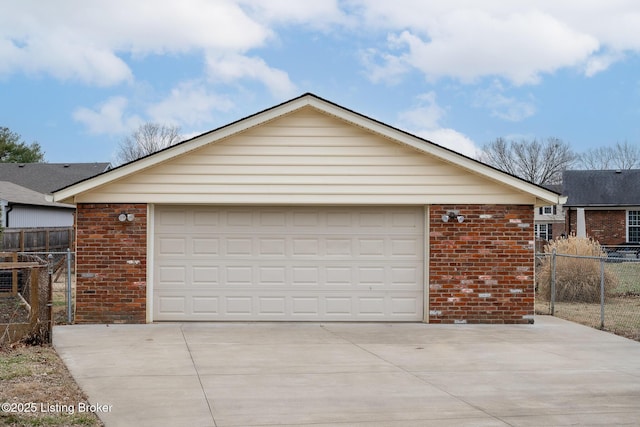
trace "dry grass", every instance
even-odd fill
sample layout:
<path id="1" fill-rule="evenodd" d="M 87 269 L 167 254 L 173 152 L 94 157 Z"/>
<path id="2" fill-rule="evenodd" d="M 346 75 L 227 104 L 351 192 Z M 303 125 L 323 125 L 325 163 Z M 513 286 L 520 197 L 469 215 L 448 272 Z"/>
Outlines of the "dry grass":
<path id="1" fill-rule="evenodd" d="M 556 287 L 555 300 L 559 302 L 571 302 L 594 303 L 600 301 L 600 261 L 595 259 L 558 256 L 555 260 L 555 271 Z M 572 236 L 568 238 L 555 240 L 545 246 L 545 252 L 550 253 L 554 250 L 559 255 L 570 255 L 586 257 L 604 257 L 605 253 L 597 242 L 591 239 L 579 238 Z M 551 295 L 551 282 L 553 266 L 551 257 L 545 257 L 537 272 L 537 285 L 539 294 L 548 301 Z M 617 284 L 617 278 L 615 274 L 605 270 L 605 292 L 607 296 Z"/>
<path id="2" fill-rule="evenodd" d="M 0 425 L 13 426 L 99 426 L 103 425 L 93 413 L 69 413 L 72 411 L 43 411 L 42 409 L 56 404 L 77 407 L 79 402 L 86 402 L 87 398 L 70 375 L 62 361 L 50 346 L 19 346 L 15 348 L 0 349 L 0 404 L 21 404 L 30 403 L 30 407 L 37 409 L 33 412 L 18 411 L 19 407 L 15 406 L 12 411 L 0 411 Z"/>
<path id="3" fill-rule="evenodd" d="M 609 298 L 605 305 L 604 330 L 635 340 L 640 341 L 640 296 L 623 296 Z M 555 304 L 555 316 L 571 321 L 595 328 L 600 329 L 601 323 L 601 307 L 599 303 L 567 303 L 561 302 Z M 549 304 L 547 301 L 536 301 L 536 314 L 550 314 Z"/>
<path id="4" fill-rule="evenodd" d="M 631 262 L 610 262 L 604 264 L 606 273 L 614 276 L 617 285 L 613 288 L 608 290 L 608 295 L 605 300 L 604 311 L 604 330 L 632 339 L 640 341 L 640 262 L 635 261 Z M 575 302 L 555 302 L 555 314 L 558 317 L 599 329 L 601 325 L 601 306 L 599 300 L 593 303 Z M 548 297 L 539 293 L 536 299 L 536 314 L 550 314 L 550 305 Z"/>

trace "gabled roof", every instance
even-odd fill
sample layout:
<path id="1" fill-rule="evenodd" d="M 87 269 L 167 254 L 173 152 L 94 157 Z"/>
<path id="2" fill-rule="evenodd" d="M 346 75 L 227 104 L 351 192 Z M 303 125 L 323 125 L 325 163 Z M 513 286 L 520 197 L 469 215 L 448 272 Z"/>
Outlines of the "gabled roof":
<path id="1" fill-rule="evenodd" d="M 75 206 L 47 201 L 44 194 L 29 189 L 7 181 L 0 181 L 0 200 L 13 204 L 25 205 L 44 206 L 67 208 L 73 209 Z"/>
<path id="2" fill-rule="evenodd" d="M 7 181 L 27 188 L 40 193 L 50 193 L 60 188 L 68 186 L 74 183 L 102 173 L 110 168 L 110 163 L 0 163 L 0 181 Z"/>
<path id="3" fill-rule="evenodd" d="M 566 170 L 563 176 L 563 195 L 568 197 L 566 206 L 573 207 L 589 207 L 640 206 L 640 169 L 633 170 Z"/>
<path id="4" fill-rule="evenodd" d="M 538 204 L 558 204 L 560 199 L 559 194 L 494 168 L 456 152 L 343 107 L 312 94 L 308 93 L 301 96 L 222 127 L 203 134 L 142 158 L 107 171 L 99 175 L 57 190 L 53 194 L 53 200 L 58 201 L 72 202 L 75 196 L 95 189 L 162 163 L 179 156 L 281 117 L 303 108 L 310 107 L 368 131 L 415 149 L 420 152 L 431 155 L 443 161 L 450 163 L 484 177 L 535 197 Z"/>

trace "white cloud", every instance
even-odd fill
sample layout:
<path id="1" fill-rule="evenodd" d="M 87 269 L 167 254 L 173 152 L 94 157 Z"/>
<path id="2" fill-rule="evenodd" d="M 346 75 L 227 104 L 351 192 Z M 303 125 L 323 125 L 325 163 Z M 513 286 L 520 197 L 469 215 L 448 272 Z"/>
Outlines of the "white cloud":
<path id="1" fill-rule="evenodd" d="M 95 134 L 111 134 L 115 135 L 125 133 L 134 129 L 143 122 L 141 118 L 135 115 L 125 118 L 125 114 L 128 103 L 127 98 L 117 96 L 110 98 L 98 106 L 94 109 L 83 107 L 77 108 L 73 113 L 73 119 L 85 125 L 90 133 Z"/>
<path id="2" fill-rule="evenodd" d="M 349 17 L 340 7 L 337 0 L 292 1 L 290 0 L 240 0 L 240 3 L 251 10 L 251 14 L 257 21 L 290 25 L 303 25 L 324 30 L 328 29 L 332 24 L 339 23 L 346 24 L 351 22 L 353 24 L 353 17 Z"/>
<path id="3" fill-rule="evenodd" d="M 391 2 L 373 2 L 362 0 L 351 0 L 362 13 L 363 27 L 388 32 L 391 38 L 386 49 L 378 49 L 378 61 L 369 61 L 370 78 L 377 82 L 387 73 L 396 80 L 400 62 L 419 71 L 432 80 L 447 76 L 468 83 L 487 76 L 504 78 L 516 85 L 536 84 L 543 75 L 565 68 L 581 69 L 588 77 L 605 70 L 614 63 L 624 57 L 624 52 L 631 51 L 640 52 L 640 40 L 637 36 L 637 30 L 640 26 L 640 4 L 636 2 L 586 2 L 578 0 L 553 1 L 547 0 L 520 2 L 495 0 L 475 1 L 435 1 L 395 0 Z"/>
<path id="4" fill-rule="evenodd" d="M 271 67 L 262 59 L 258 57 L 249 57 L 244 55 L 234 54 L 226 55 L 208 55 L 207 60 L 208 71 L 210 79 L 214 82 L 230 82 L 243 79 L 249 79 L 259 81 L 265 85 L 274 97 L 281 99 L 287 98 L 295 94 L 296 88 L 289 78 L 288 74 L 281 70 Z"/>
<path id="5" fill-rule="evenodd" d="M 639 52 L 640 3 L 629 1 L 539 0 L 535 1 L 475 0 L 443 1 L 404 0 L 384 1 L 354 0 L 319 0 L 315 1 L 265 0 L 156 0 L 152 1 L 98 0 L 89 2 L 21 0 L 3 2 L 0 18 L 0 76 L 21 72 L 50 75 L 60 79 L 81 81 L 87 84 L 107 86 L 136 80 L 129 61 L 146 55 L 177 54 L 194 54 L 206 57 L 245 57 L 245 65 L 252 61 L 266 74 L 259 79 L 275 93 L 292 86 L 284 72 L 249 54 L 251 50 L 263 47 L 277 39 L 279 30 L 291 27 L 348 38 L 362 34 L 373 37 L 361 47 L 372 81 L 396 80 L 409 70 L 416 69 L 432 80 L 447 75 L 468 83 L 485 76 L 505 78 L 517 85 L 537 83 L 544 74 L 568 67 L 579 67 L 588 77 L 605 70 L 629 51 Z M 375 45 L 381 33 L 389 35 L 387 46 Z M 251 73 L 244 73 L 241 78 L 258 78 Z"/>
<path id="6" fill-rule="evenodd" d="M 469 138 L 463 134 L 453 129 L 447 128 L 440 128 L 438 129 L 419 130 L 416 134 L 441 146 L 472 158 L 476 158 L 478 154 L 479 150 L 474 142 Z"/>
<path id="7" fill-rule="evenodd" d="M 508 121 L 515 122 L 521 121 L 535 114 L 536 108 L 532 100 L 521 100 L 505 95 L 506 89 L 498 80 L 494 80 L 490 86 L 484 89 L 480 89 L 476 92 L 474 102 L 475 106 L 487 108 L 490 110 L 492 116 Z"/>
<path id="8" fill-rule="evenodd" d="M 201 125 L 210 125 L 215 119 L 215 112 L 218 111 L 224 112 L 228 111 L 234 107 L 233 102 L 221 95 L 214 93 L 203 85 L 197 82 L 182 82 L 172 89 L 169 95 L 161 101 L 148 107 L 147 112 L 152 121 L 166 124 L 194 126 Z"/>
<path id="9" fill-rule="evenodd" d="M 591 77 L 595 75 L 600 72 L 607 70 L 611 65 L 620 60 L 625 56 L 620 53 L 604 53 L 599 55 L 595 55 L 591 57 L 587 60 L 585 65 L 584 72 L 587 77 Z"/>
<path id="10" fill-rule="evenodd" d="M 414 108 L 404 111 L 399 114 L 400 127 L 408 131 L 437 144 L 470 157 L 475 157 L 478 151 L 478 149 L 473 141 L 462 133 L 450 128 L 442 127 L 440 123 L 447 112 L 436 103 L 436 95 L 433 91 L 418 96 L 418 103 Z"/>
<path id="11" fill-rule="evenodd" d="M 5 75 L 17 72 L 41 73 L 64 79 L 76 79 L 88 84 L 111 85 L 132 80 L 132 71 L 122 58 L 122 55 L 142 56 L 152 54 L 222 51 L 242 51 L 261 46 L 272 34 L 270 29 L 248 17 L 241 7 L 232 1 L 187 0 L 178 2 L 171 0 L 155 0 L 151 2 L 132 2 L 125 0 L 82 2 L 63 0 L 52 2 L 25 0 L 18 2 L 4 2 L 0 19 L 0 65 L 0 72 Z"/>
<path id="12" fill-rule="evenodd" d="M 420 71 L 432 81 L 447 75 L 469 84 L 482 76 L 502 76 L 517 85 L 538 83 L 541 73 L 550 73 L 560 68 L 577 65 L 582 62 L 600 46 L 595 38 L 571 30 L 550 16 L 538 13 L 520 14 L 501 19 L 479 12 L 465 11 L 451 14 L 426 37 L 421 36 L 412 31 L 406 30 L 396 35 L 392 40 L 394 45 L 403 44 L 407 50 L 393 56 Z M 392 63 L 394 68 L 398 66 Z"/>
<path id="13" fill-rule="evenodd" d="M 404 111 L 399 114 L 400 121 L 414 127 L 417 127 L 423 129 L 427 128 L 427 129 L 439 127 L 439 123 L 446 113 L 436 102 L 436 96 L 435 92 L 428 92 L 417 97 L 419 104 L 411 110 Z"/>

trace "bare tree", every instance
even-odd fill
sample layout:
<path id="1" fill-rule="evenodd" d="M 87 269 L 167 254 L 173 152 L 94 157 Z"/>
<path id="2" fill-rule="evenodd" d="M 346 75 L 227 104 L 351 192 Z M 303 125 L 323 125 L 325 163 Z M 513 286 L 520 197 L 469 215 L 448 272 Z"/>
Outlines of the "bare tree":
<path id="1" fill-rule="evenodd" d="M 494 141 L 484 145 L 480 154 L 479 160 L 513 175 L 537 184 L 558 184 L 562 178 L 562 172 L 570 167 L 576 161 L 577 156 L 570 148 L 568 144 L 557 138 L 548 138 L 544 141 L 532 140 L 509 141 L 499 138 Z"/>
<path id="2" fill-rule="evenodd" d="M 180 128 L 176 126 L 169 126 L 151 122 L 147 122 L 138 127 L 133 133 L 122 140 L 117 155 L 117 160 L 120 164 L 129 162 L 140 158 L 180 142 Z"/>
<path id="3" fill-rule="evenodd" d="M 593 170 L 618 169 L 629 169 L 640 168 L 640 147 L 636 145 L 631 145 L 626 141 L 623 143 L 618 142 L 615 146 L 609 147 L 600 147 L 589 150 L 579 156 L 579 166 L 584 169 Z"/>

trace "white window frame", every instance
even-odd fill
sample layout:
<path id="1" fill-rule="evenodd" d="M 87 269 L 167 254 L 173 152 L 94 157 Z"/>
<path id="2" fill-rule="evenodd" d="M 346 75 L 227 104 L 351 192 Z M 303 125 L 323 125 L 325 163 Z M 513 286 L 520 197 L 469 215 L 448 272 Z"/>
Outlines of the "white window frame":
<path id="1" fill-rule="evenodd" d="M 635 209 L 630 209 L 626 211 L 626 242 L 633 243 L 640 243 L 640 231 L 638 232 L 638 240 L 632 241 L 630 237 L 632 228 L 636 228 L 640 229 L 640 207 Z M 632 222 L 632 215 L 635 217 Z"/>
<path id="2" fill-rule="evenodd" d="M 553 205 L 548 205 L 550 206 L 543 206 L 542 214 L 545 215 L 553 215 Z"/>
<path id="3" fill-rule="evenodd" d="M 549 238 L 551 237 L 549 231 L 550 227 L 552 230 L 552 224 L 550 223 L 545 223 L 541 224 L 534 224 L 534 229 L 535 237 L 538 238 L 548 241 L 552 239 Z M 544 228 L 544 236 L 546 237 L 542 237 L 542 228 Z"/>

